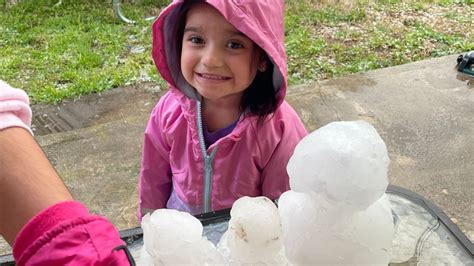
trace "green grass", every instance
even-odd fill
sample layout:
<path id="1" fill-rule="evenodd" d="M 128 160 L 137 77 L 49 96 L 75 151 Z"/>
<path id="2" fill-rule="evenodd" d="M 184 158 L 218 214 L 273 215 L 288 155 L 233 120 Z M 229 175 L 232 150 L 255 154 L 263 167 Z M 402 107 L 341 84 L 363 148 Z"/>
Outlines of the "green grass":
<path id="1" fill-rule="evenodd" d="M 60 6 L 55 6 L 56 1 L 46 1 L 25 1 L 10 9 L 0 8 L 0 21 L 8 21 L 0 25 L 0 77 L 15 86 L 27 90 L 33 102 L 55 102 L 93 92 L 98 92 L 136 82 L 149 81 L 162 82 L 153 65 L 150 54 L 151 42 L 149 22 L 140 19 L 149 9 L 156 10 L 158 6 L 145 3 L 139 6 L 123 5 L 124 12 L 128 10 L 127 16 L 139 20 L 138 25 L 126 25 L 115 18 L 110 1 L 64 1 Z"/>
<path id="2" fill-rule="evenodd" d="M 65 99 L 145 81 L 151 81 L 164 85 L 153 64 L 150 53 L 151 45 L 150 22 L 143 20 L 145 16 L 156 15 L 169 1 L 144 0 L 137 4 L 123 4 L 122 8 L 126 16 L 139 22 L 133 25 L 124 24 L 114 16 L 111 1 L 75 0 L 65 0 L 58 6 L 58 0 L 22 0 L 19 5 L 9 9 L 4 8 L 4 0 L 0 1 L 0 77 L 15 86 L 27 90 L 32 102 L 58 102 Z M 330 78 L 352 73 L 402 64 L 434 57 L 474 50 L 473 19 L 474 9 L 473 0 L 456 1 L 440 0 L 408 1 L 394 0 L 372 1 L 335 1 L 297 0 L 286 0 L 286 45 L 288 56 L 288 71 L 290 84 Z"/>
<path id="3" fill-rule="evenodd" d="M 352 1 L 350 8 L 340 4 L 332 4 L 328 1 L 292 0 L 287 2 L 286 25 L 286 47 L 287 47 L 290 84 L 296 84 L 313 80 L 330 78 L 352 73 L 359 72 L 407 63 L 420 60 L 473 50 L 474 46 L 473 22 L 474 8 L 470 1 L 396 1 L 392 0 L 376 1 Z M 440 16 L 427 16 L 434 9 L 442 11 Z M 401 26 L 395 27 L 394 22 L 398 22 Z M 427 17 L 432 19 L 425 22 Z M 457 8 L 455 12 L 451 10 Z"/>

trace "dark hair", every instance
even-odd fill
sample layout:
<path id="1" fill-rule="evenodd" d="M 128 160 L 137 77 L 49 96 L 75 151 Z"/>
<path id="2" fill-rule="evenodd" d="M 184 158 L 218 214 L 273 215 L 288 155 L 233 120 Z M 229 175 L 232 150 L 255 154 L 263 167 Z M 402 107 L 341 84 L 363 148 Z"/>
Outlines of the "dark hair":
<path id="1" fill-rule="evenodd" d="M 254 42 L 256 49 L 261 51 L 260 57 L 263 56 L 267 66 L 265 72 L 258 71 L 253 81 L 243 93 L 241 100 L 240 107 L 241 111 L 250 116 L 254 115 L 259 117 L 258 122 L 262 122 L 277 109 L 277 104 L 278 102 L 276 92 L 280 90 L 274 88 L 273 79 L 273 75 L 274 65 L 263 49 L 262 49 Z M 181 60 L 182 43 L 186 21 L 186 17 L 187 13 L 193 5 L 204 1 L 198 0 L 189 0 L 184 2 L 180 8 L 177 26 L 175 29 L 174 40 L 176 47 L 176 57 L 178 60 L 178 66 L 181 67 L 180 58 Z"/>
<path id="2" fill-rule="evenodd" d="M 241 101 L 240 106 L 241 110 L 245 112 L 250 115 L 254 115 L 259 116 L 259 122 L 262 122 L 267 116 L 271 114 L 276 110 L 277 106 L 277 99 L 275 89 L 273 83 L 273 71 L 274 65 L 268 58 L 265 52 L 261 50 L 264 55 L 266 62 L 267 67 L 264 72 L 258 71 L 253 81 L 250 85 L 244 92 Z"/>

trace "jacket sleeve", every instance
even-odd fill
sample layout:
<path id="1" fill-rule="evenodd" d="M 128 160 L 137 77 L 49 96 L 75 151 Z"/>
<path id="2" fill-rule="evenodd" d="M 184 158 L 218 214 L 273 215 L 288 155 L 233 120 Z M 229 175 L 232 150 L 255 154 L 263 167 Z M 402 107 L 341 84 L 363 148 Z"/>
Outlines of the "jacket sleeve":
<path id="1" fill-rule="evenodd" d="M 153 210 L 166 207 L 166 204 L 171 194 L 172 187 L 170 162 L 169 160 L 170 148 L 163 133 L 164 123 L 163 111 L 166 99 L 164 95 L 152 112 L 145 131 L 144 137 L 142 158 L 138 189 L 139 201 L 138 219 L 140 222 L 143 215 L 142 210 Z"/>
<path id="2" fill-rule="evenodd" d="M 2 80 L 0 80 L 0 130 L 10 127 L 21 127 L 27 129 L 31 134 L 32 132 L 30 128 L 32 113 L 29 104 L 29 100 L 27 94 L 22 90 L 13 88 Z"/>
<path id="3" fill-rule="evenodd" d="M 72 201 L 67 201 L 58 203 L 47 208 L 39 213 L 28 222 L 22 229 L 15 240 L 13 251 L 17 265 L 129 265 L 134 259 L 129 259 L 125 250 L 121 249 L 125 244 L 120 238 L 119 234 L 115 227 L 107 220 L 100 216 L 89 214 L 88 210 L 81 203 Z"/>
<path id="4" fill-rule="evenodd" d="M 275 135 L 281 138 L 274 140 L 272 152 L 262 172 L 262 195 L 274 200 L 280 197 L 282 193 L 290 189 L 289 184 L 289 178 L 286 168 L 289 160 L 296 146 L 302 138 L 308 134 L 302 122 L 294 110 L 284 101 L 274 116 L 273 129 L 276 133 Z"/>

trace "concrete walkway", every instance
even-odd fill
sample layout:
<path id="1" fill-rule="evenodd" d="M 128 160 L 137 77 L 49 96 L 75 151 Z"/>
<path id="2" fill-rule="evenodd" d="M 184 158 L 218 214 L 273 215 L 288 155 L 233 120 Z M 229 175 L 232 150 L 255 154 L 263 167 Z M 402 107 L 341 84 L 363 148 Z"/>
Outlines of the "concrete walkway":
<path id="1" fill-rule="evenodd" d="M 286 99 L 300 115 L 308 130 L 312 131 L 332 121 L 363 119 L 373 124 L 387 144 L 391 161 L 389 173 L 390 183 L 416 192 L 438 205 L 460 228 L 470 240 L 474 242 L 474 89 L 464 81 L 457 80 L 454 68 L 457 54 L 440 58 L 343 77 L 289 88 Z M 136 187 L 139 168 L 142 136 L 149 113 L 158 99 L 164 92 L 153 84 L 141 84 L 136 87 L 121 88 L 95 95 L 89 95 L 75 101 L 66 102 L 58 106 L 37 106 L 33 108 L 35 116 L 34 121 L 39 142 L 76 198 L 86 204 L 92 211 L 106 216 L 121 229 L 136 227 L 137 194 Z"/>

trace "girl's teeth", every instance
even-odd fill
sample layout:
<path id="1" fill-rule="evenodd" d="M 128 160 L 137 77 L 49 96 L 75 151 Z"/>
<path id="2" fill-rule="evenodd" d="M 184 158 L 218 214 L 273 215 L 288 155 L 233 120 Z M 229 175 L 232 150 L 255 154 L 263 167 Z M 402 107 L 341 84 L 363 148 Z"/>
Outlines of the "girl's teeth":
<path id="1" fill-rule="evenodd" d="M 201 74 L 202 77 L 208 79 L 223 80 L 227 78 L 220 76 L 209 75 L 205 74 Z"/>

